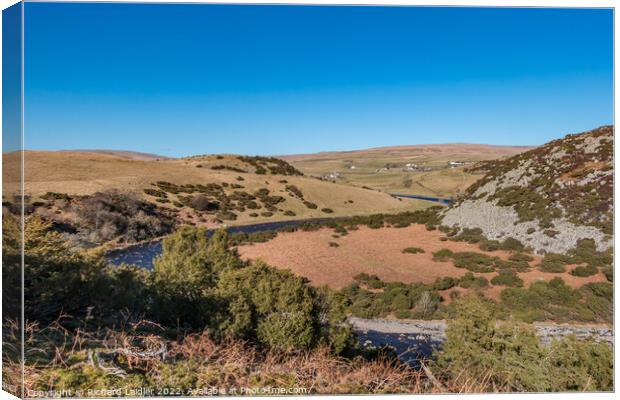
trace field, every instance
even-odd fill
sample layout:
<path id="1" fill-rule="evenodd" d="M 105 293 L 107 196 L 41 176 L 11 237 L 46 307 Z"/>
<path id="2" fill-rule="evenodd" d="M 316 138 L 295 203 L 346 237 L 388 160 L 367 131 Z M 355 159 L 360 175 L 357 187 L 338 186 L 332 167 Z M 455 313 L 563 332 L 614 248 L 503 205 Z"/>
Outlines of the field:
<path id="1" fill-rule="evenodd" d="M 277 237 L 265 243 L 256 243 L 239 247 L 240 255 L 247 259 L 260 259 L 271 265 L 285 269 L 290 269 L 293 273 L 308 278 L 313 285 L 327 285 L 333 288 L 341 288 L 353 282 L 355 276 L 361 273 L 378 276 L 382 281 L 410 283 L 419 282 L 430 284 L 438 278 L 447 277 L 462 277 L 468 270 L 454 267 L 451 260 L 433 261 L 433 253 L 445 248 L 455 252 L 475 252 L 506 260 L 511 254 L 507 251 L 484 252 L 476 245 L 463 242 L 445 241 L 439 239 L 444 235 L 438 230 L 428 231 L 424 225 L 414 224 L 404 228 L 389 228 L 373 229 L 362 226 L 344 236 L 333 238 L 334 230 L 326 228 L 310 232 L 279 233 Z M 545 273 L 533 267 L 541 262 L 541 257 L 533 256 L 534 260 L 530 262 L 531 271 L 516 274 L 524 281 L 525 287 L 538 280 L 548 281 L 555 277 L 561 277 L 570 287 L 577 288 L 589 282 L 606 282 L 605 276 L 601 273 L 588 277 L 577 277 L 567 273 Z M 482 291 L 489 297 L 497 299 L 503 287 L 490 285 Z M 425 252 L 417 254 L 402 253 L 404 249 L 413 246 L 420 248 Z M 490 280 L 496 272 L 474 274 L 478 276 L 483 276 Z M 337 243 L 338 247 L 330 246 L 330 242 Z"/>
<path id="2" fill-rule="evenodd" d="M 323 177 L 341 182 L 345 182 L 360 186 L 365 186 L 392 193 L 406 193 L 439 196 L 452 196 L 460 193 L 479 178 L 479 175 L 471 174 L 464 171 L 465 167 L 479 161 L 509 157 L 530 148 L 519 146 L 498 146 L 467 144 L 447 144 L 443 145 L 428 145 L 385 147 L 354 151 L 332 152 L 283 156 L 282 158 L 287 161 L 307 175 Z"/>

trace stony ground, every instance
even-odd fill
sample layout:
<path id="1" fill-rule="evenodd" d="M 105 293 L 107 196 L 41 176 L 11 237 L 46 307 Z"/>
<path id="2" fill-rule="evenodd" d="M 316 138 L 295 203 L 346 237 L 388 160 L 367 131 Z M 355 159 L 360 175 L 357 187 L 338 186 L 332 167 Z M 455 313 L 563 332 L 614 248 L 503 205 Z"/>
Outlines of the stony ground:
<path id="1" fill-rule="evenodd" d="M 356 331 L 373 331 L 391 334 L 404 334 L 419 338 L 421 340 L 443 341 L 445 337 L 446 321 L 423 321 L 419 320 L 413 321 L 400 321 L 381 319 L 366 319 L 351 317 L 349 321 Z M 603 341 L 613 345 L 613 328 L 606 325 L 550 324 L 539 324 L 534 324 L 537 333 L 543 342 L 548 342 L 554 338 L 559 338 L 573 334 L 580 339 L 584 339 L 591 337 L 599 341 Z"/>

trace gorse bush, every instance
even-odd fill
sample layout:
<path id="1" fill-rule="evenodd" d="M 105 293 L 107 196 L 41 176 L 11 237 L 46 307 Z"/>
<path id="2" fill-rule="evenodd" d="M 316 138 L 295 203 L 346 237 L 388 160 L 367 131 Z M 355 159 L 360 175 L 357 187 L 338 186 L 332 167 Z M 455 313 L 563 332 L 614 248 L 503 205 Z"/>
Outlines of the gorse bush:
<path id="1" fill-rule="evenodd" d="M 454 253 L 451 250 L 447 249 L 441 249 L 436 252 L 433 253 L 433 260 L 436 261 L 445 261 L 453 256 Z"/>
<path id="2" fill-rule="evenodd" d="M 359 283 L 364 284 L 373 289 L 379 289 L 385 287 L 386 284 L 376 275 L 370 275 L 365 273 L 361 273 L 355 276 L 354 275 L 354 280 Z"/>
<path id="3" fill-rule="evenodd" d="M 523 287 L 523 280 L 517 276 L 515 272 L 511 270 L 500 270 L 498 275 L 497 275 L 490 280 L 493 285 L 501 285 L 513 287 Z"/>
<path id="4" fill-rule="evenodd" d="M 544 272 L 561 273 L 566 271 L 566 265 L 571 262 L 571 258 L 569 256 L 558 254 L 554 254 L 550 253 L 545 255 L 539 266 L 539 269 Z"/>
<path id="5" fill-rule="evenodd" d="M 357 283 L 352 284 L 339 291 L 346 301 L 347 308 L 354 316 L 362 318 L 370 318 L 385 317 L 392 313 L 398 318 L 408 318 L 412 316 L 423 319 L 429 319 L 434 317 L 439 309 L 441 298 L 437 291 L 452 287 L 457 282 L 451 278 L 438 279 L 432 284 L 428 285 L 420 283 L 407 284 L 399 282 L 382 282 L 376 275 L 360 274 L 355 277 Z M 361 288 L 358 283 L 366 285 L 371 291 Z"/>
<path id="6" fill-rule="evenodd" d="M 466 272 L 459 280 L 459 286 L 463 288 L 468 288 L 479 289 L 484 288 L 489 286 L 489 282 L 486 277 L 481 276 L 477 277 L 471 272 Z"/>
<path id="7" fill-rule="evenodd" d="M 24 263 L 26 270 L 24 277 L 24 318 L 28 320 L 48 323 L 56 319 L 63 313 L 80 318 L 88 317 L 94 320 L 99 319 L 108 322 L 124 309 L 130 307 L 137 313 L 146 312 L 146 303 L 141 299 L 149 293 L 146 281 L 146 273 L 134 267 L 109 267 L 99 254 L 90 255 L 72 250 L 60 234 L 51 230 L 51 223 L 36 216 L 27 217 L 24 227 Z M 15 301 L 21 297 L 19 290 L 21 286 L 21 246 L 20 231 L 17 219 L 5 215 L 3 219 L 3 277 L 7 290 L 3 291 L 5 301 L 3 308 L 7 318 L 19 316 L 21 305 Z"/>
<path id="8" fill-rule="evenodd" d="M 452 255 L 454 266 L 458 268 L 464 268 L 470 271 L 475 272 L 490 272 L 494 271 L 493 266 L 497 258 L 490 257 L 484 254 L 472 252 L 457 252 Z"/>
<path id="9" fill-rule="evenodd" d="M 210 235 L 203 229 L 185 227 L 164 239 L 162 254 L 155 259 L 153 273 L 133 267 L 109 267 L 100 254 L 91 256 L 69 250 L 60 234 L 50 231 L 50 224 L 37 217 L 31 217 L 26 224 L 25 260 L 28 267 L 25 285 L 25 317 L 30 321 L 51 322 L 64 313 L 78 321 L 87 318 L 91 321 L 107 325 L 119 323 L 125 311 L 135 315 L 140 315 L 169 329 L 194 330 L 208 329 L 215 338 L 223 339 L 229 336 L 246 339 L 259 345 L 284 350 L 330 346 L 343 352 L 348 344 L 350 331 L 344 317 L 331 310 L 330 296 L 309 285 L 307 281 L 288 272 L 275 269 L 264 264 L 249 265 L 241 260 L 236 251 L 230 245 L 228 234 L 225 230 L 219 230 Z M 15 220 L 7 218 L 4 223 L 3 275 L 7 282 L 13 282 L 19 289 L 20 251 L 19 229 Z M 4 306 L 8 316 L 20 316 L 19 304 L 9 301 Z M 19 298 L 18 292 L 5 294 Z"/>
<path id="10" fill-rule="evenodd" d="M 157 307 L 162 313 L 158 319 L 163 320 L 171 314 L 177 321 L 196 328 L 207 326 L 216 338 L 232 337 L 255 341 L 261 345 L 282 350 L 291 350 L 332 344 L 324 324 L 332 322 L 345 326 L 344 321 L 323 321 L 320 316 L 326 305 L 321 303 L 324 297 L 304 279 L 296 276 L 289 272 L 275 269 L 263 263 L 248 265 L 241 261 L 237 253 L 230 246 L 228 234 L 225 230 L 217 230 L 209 239 L 205 230 L 185 227 L 164 240 L 162 254 L 154 263 L 154 279 L 160 293 L 167 295 Z"/>
<path id="11" fill-rule="evenodd" d="M 475 295 L 471 295 L 456 301 L 454 318 L 450 320 L 446 333 L 447 337 L 442 349 L 437 355 L 437 361 L 433 366 L 436 374 L 455 385 L 464 385 L 468 382 L 478 382 L 479 390 L 486 391 L 502 391 L 535 392 L 578 390 L 610 390 L 613 386 L 613 352 L 608 344 L 589 341 L 578 341 L 573 337 L 553 341 L 549 347 L 541 344 L 532 326 L 516 323 L 512 321 L 497 323 L 493 305 L 487 300 Z"/>
<path id="12" fill-rule="evenodd" d="M 560 278 L 554 278 L 548 282 L 542 281 L 532 283 L 529 288 L 507 288 L 502 291 L 499 306 L 499 311 L 502 318 L 516 318 L 528 322 L 551 320 L 562 322 L 574 321 L 597 322 L 611 322 L 612 292 L 610 283 L 604 282 L 586 284 L 581 289 L 573 289 Z"/>

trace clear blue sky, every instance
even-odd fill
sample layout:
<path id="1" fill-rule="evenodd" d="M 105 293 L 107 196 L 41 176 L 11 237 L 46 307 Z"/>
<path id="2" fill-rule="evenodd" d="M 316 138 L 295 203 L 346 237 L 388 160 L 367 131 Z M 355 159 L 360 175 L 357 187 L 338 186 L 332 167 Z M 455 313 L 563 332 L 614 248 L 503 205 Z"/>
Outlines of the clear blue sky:
<path id="1" fill-rule="evenodd" d="M 525 9 L 364 7 L 70 4 L 27 3 L 25 14 L 25 117 L 27 149 L 123 149 L 177 156 L 206 153 L 279 154 L 352 149 L 391 145 L 458 142 L 530 145 L 613 122 L 612 10 L 606 9 Z"/>

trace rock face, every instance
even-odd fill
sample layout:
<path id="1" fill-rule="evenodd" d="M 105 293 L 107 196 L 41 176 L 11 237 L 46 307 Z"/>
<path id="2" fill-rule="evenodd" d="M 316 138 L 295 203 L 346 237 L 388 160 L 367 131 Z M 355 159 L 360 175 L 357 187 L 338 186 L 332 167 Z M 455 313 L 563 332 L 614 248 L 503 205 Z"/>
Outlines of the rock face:
<path id="1" fill-rule="evenodd" d="M 479 228 L 488 239 L 503 240 L 510 237 L 515 238 L 538 253 L 563 253 L 575 247 L 580 239 L 594 239 L 598 251 L 604 251 L 613 245 L 613 141 L 614 127 L 604 126 L 594 130 L 578 134 L 574 134 L 504 160 L 496 160 L 473 167 L 488 172 L 468 189 L 443 215 L 443 224 L 452 228 Z"/>

